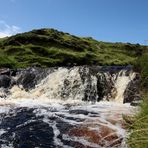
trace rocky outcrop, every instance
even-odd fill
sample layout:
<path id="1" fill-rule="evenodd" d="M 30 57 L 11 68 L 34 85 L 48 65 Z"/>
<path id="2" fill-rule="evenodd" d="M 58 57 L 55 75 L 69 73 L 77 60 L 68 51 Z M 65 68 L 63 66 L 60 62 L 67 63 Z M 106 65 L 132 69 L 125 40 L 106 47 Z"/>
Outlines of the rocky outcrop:
<path id="1" fill-rule="evenodd" d="M 33 89 L 35 86 L 36 85 L 51 72 L 47 69 L 37 68 L 29 68 L 27 69 L 19 70 L 17 74 L 17 85 L 22 85 L 25 90 Z"/>
<path id="2" fill-rule="evenodd" d="M 140 75 L 138 74 L 136 74 L 135 78 L 129 83 L 124 93 L 124 103 L 131 103 L 133 105 L 138 105 L 139 104 L 141 100 L 140 91 Z"/>
<path id="3" fill-rule="evenodd" d="M 25 90 L 27 90 L 31 89 L 35 87 L 35 85 L 37 85 L 39 81 L 46 77 L 50 72 L 48 69 L 36 68 L 28 68 L 26 69 L 16 69 L 18 70 L 10 69 L 0 69 L 0 87 L 6 88 L 10 88 L 15 85 L 22 85 Z"/>
<path id="4" fill-rule="evenodd" d="M 56 95 L 60 97 L 65 99 L 69 97 L 75 97 L 75 95 L 83 97 L 82 100 L 86 101 L 97 102 L 95 101 L 105 100 L 109 101 L 115 99 L 118 93 L 117 90 L 120 86 L 116 86 L 117 80 L 119 81 L 120 78 L 124 77 L 128 78 L 129 77 L 131 72 L 132 72 L 132 67 L 130 66 L 125 67 L 119 66 L 91 66 L 93 67 L 87 66 L 81 66 L 77 67 L 65 67 L 66 76 L 62 75 L 58 76 L 58 81 L 63 81 L 58 84 L 51 83 L 58 86 L 55 86 L 61 90 L 57 91 L 55 90 L 57 94 Z M 5 92 L 9 92 L 10 89 L 15 85 L 16 85 L 27 91 L 36 88 L 34 87 L 42 81 L 40 80 L 42 80 L 51 74 L 55 72 L 56 75 L 61 74 L 61 70 L 65 68 L 58 69 L 58 67 L 54 67 L 52 68 L 35 68 L 19 69 L 15 70 L 7 69 L 1 69 L 0 72 L 0 88 L 4 88 Z M 136 74 L 135 78 L 130 81 L 124 92 L 124 102 L 122 103 L 130 103 L 134 105 L 141 99 L 139 93 L 140 78 L 139 74 Z M 54 93 L 51 86 L 50 89 L 46 89 L 49 91 L 53 91 L 51 92 Z M 73 78 L 73 76 L 79 76 L 77 80 L 77 78 Z M 57 78 L 52 76 L 52 80 Z M 74 72 L 76 73 L 73 75 L 73 71 Z M 54 81 L 55 80 L 51 81 L 50 82 L 50 83 Z M 61 87 L 63 88 L 59 88 L 59 86 Z M 127 81 L 127 79 L 124 80 Z M 49 79 L 51 78 L 50 76 Z M 59 78 L 62 77 L 64 78 Z M 80 81 L 82 82 L 77 82 Z"/>

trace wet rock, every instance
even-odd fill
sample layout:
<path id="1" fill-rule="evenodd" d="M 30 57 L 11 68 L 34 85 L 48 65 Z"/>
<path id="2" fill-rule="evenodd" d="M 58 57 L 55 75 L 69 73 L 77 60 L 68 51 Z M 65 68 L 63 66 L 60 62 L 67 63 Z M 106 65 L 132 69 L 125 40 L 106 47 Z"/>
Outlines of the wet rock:
<path id="1" fill-rule="evenodd" d="M 137 106 L 140 105 L 142 100 L 141 101 L 139 97 L 136 101 L 136 99 L 131 102 L 132 107 L 133 106 Z"/>
<path id="2" fill-rule="evenodd" d="M 29 69 L 20 70 L 18 73 L 18 77 L 19 77 L 17 81 L 18 86 L 19 85 L 22 85 L 25 90 L 28 90 L 34 88 L 36 84 L 37 85 L 43 78 L 45 78 L 48 74 L 49 73 L 47 69 L 37 68 L 27 68 Z"/>
<path id="3" fill-rule="evenodd" d="M 85 86 L 84 94 L 84 98 L 81 100 L 86 101 L 96 102 L 98 98 L 97 90 L 96 85 L 95 83 L 94 85 L 94 81 L 95 77 L 97 79 L 96 77 L 97 73 L 96 68 L 88 66 L 83 66 L 85 67 L 80 67 L 79 72 L 82 82 Z"/>
<path id="4" fill-rule="evenodd" d="M 89 129 L 89 127 L 82 126 L 80 127 L 73 128 L 69 130 L 69 136 L 82 137 L 86 140 L 88 140 L 89 143 L 90 141 L 90 146 L 91 144 L 93 148 L 92 142 L 95 146 L 102 147 L 116 147 L 116 145 L 120 146 L 122 141 L 122 139 L 117 136 L 116 131 L 115 131 L 106 126 L 101 126 L 101 124 L 99 128 L 97 132 L 97 130 L 93 130 Z M 83 147 L 85 147 L 84 145 Z"/>
<path id="5" fill-rule="evenodd" d="M 129 83 L 124 93 L 124 103 L 132 103 L 130 104 L 136 106 L 134 105 L 139 104 L 140 99 L 141 101 L 140 90 L 140 75 L 138 74 L 136 74 L 135 78 Z"/>
<path id="6" fill-rule="evenodd" d="M 38 147 L 51 148 L 55 148 L 54 141 L 53 136 L 54 138 L 53 128 L 48 125 L 50 124 L 43 122 L 42 118 L 40 119 L 41 118 L 36 119 L 36 115 L 33 112 L 34 109 L 24 108 L 18 108 L 15 110 L 9 110 L 11 111 L 7 113 L 9 114 L 3 114 L 5 115 L 0 114 L 1 119 L 3 115 L 3 119 L 0 125 L 0 128 L 8 132 L 4 132 L 1 136 L 0 134 L 2 140 L 0 140 L 0 145 L 4 144 L 8 146 L 10 142 L 15 148 L 33 148 Z"/>
<path id="7" fill-rule="evenodd" d="M 35 84 L 34 78 L 35 80 L 35 74 L 33 73 L 25 73 L 27 74 L 22 74 L 24 75 L 20 77 L 22 78 L 18 79 L 18 83 L 20 84 L 26 89 L 33 88 L 31 87 L 35 86 L 34 82 Z"/>
<path id="8" fill-rule="evenodd" d="M 97 82 L 97 86 L 98 100 L 96 101 L 101 101 L 105 96 L 108 101 L 109 101 L 109 100 L 112 96 L 113 92 L 112 94 L 112 91 L 114 87 L 114 83 L 111 78 L 111 76 L 107 78 L 109 79 L 107 79 L 105 75 L 106 74 L 100 73 L 102 74 L 98 74 L 97 78 L 98 78 Z"/>
<path id="9" fill-rule="evenodd" d="M 129 76 L 131 72 L 132 68 L 131 66 L 124 67 L 124 66 L 80 66 L 78 67 L 63 67 L 70 71 L 76 69 L 74 68 L 78 68 L 78 75 L 80 75 L 80 80 L 76 80 L 76 78 L 73 82 L 67 77 L 66 76 L 64 80 L 61 79 L 62 83 L 64 83 L 61 89 L 58 93 L 60 97 L 66 100 L 69 96 L 75 97 L 79 89 L 83 89 L 82 95 L 80 91 L 81 100 L 85 101 L 89 101 L 94 102 L 103 100 L 107 100 L 108 101 L 116 97 L 117 93 L 117 89 L 115 85 L 116 81 L 119 76 Z M 0 87 L 9 88 L 10 88 L 15 85 L 21 86 L 27 91 L 34 88 L 38 84 L 47 76 L 58 69 L 58 67 L 48 68 L 44 69 L 44 68 L 31 67 L 33 68 L 21 69 L 16 69 L 12 70 L 8 69 L 0 69 Z M 136 78 L 129 83 L 124 93 L 124 103 L 129 103 L 131 102 L 140 100 L 139 89 L 140 79 L 138 75 L 138 73 L 136 77 Z"/>
<path id="10" fill-rule="evenodd" d="M 0 69 L 0 75 L 10 75 L 11 71 L 9 68 L 3 68 L 5 69 Z"/>
<path id="11" fill-rule="evenodd" d="M 85 115 L 92 114 L 98 114 L 94 112 L 90 112 L 86 110 L 70 110 L 69 113 L 72 114 L 81 114 Z"/>
<path id="12" fill-rule="evenodd" d="M 13 77 L 16 76 L 18 71 L 16 70 L 18 69 L 12 69 L 10 74 L 12 78 Z"/>
<path id="13" fill-rule="evenodd" d="M 9 76 L 5 75 L 0 75 L 0 87 L 6 88 L 10 87 L 11 82 L 11 78 Z"/>

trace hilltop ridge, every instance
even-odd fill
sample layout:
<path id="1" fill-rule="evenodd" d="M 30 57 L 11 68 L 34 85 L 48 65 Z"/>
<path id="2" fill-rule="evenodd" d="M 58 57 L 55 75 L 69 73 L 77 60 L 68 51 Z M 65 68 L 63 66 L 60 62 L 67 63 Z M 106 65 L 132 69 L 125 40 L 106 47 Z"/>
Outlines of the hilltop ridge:
<path id="1" fill-rule="evenodd" d="M 90 37 L 79 37 L 53 29 L 44 28 L 44 29 L 33 30 L 29 32 L 22 33 L 9 37 L 0 39 L 0 67 L 19 68 L 24 68 L 34 66 L 40 67 L 63 66 L 86 65 L 125 65 L 134 64 L 138 57 L 142 55 L 145 50 L 146 52 L 146 46 L 142 46 L 138 44 L 122 43 L 110 43 L 106 42 L 98 41 Z"/>

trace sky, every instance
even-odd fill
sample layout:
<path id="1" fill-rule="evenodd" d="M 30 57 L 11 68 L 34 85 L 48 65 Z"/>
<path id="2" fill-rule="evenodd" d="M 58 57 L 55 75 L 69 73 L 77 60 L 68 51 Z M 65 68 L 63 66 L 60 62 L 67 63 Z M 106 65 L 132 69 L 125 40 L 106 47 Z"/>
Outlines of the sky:
<path id="1" fill-rule="evenodd" d="M 71 34 L 80 36 L 84 37 L 92 37 L 97 40 L 111 42 L 125 42 L 145 44 L 148 45 L 148 0 L 0 0 L 0 37 L 9 36 L 17 33 L 22 32 L 30 31 L 34 29 L 45 28 L 54 28 L 60 31 L 67 32 Z"/>

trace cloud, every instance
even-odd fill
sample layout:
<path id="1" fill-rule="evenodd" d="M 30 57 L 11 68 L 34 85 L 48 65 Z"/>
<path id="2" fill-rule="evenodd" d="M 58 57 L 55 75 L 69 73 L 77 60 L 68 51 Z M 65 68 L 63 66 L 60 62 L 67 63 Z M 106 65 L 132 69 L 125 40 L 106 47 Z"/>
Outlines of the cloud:
<path id="1" fill-rule="evenodd" d="M 14 25 L 9 25 L 4 21 L 1 20 L 0 23 L 0 38 L 13 35 L 20 32 L 20 28 Z"/>

